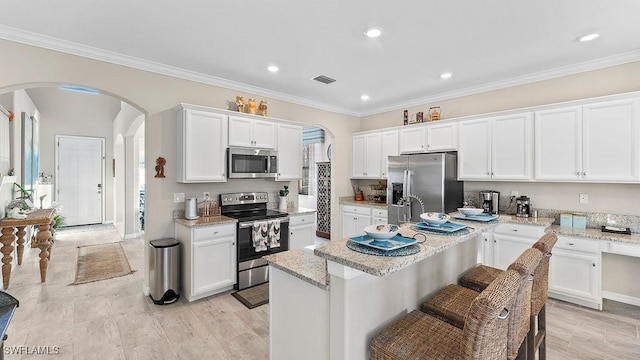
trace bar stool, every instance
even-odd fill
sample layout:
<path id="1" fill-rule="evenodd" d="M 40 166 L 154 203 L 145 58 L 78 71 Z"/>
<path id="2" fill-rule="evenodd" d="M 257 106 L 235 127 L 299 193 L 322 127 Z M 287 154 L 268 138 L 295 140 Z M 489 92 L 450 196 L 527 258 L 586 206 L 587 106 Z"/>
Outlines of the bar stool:
<path id="1" fill-rule="evenodd" d="M 524 280 L 518 290 L 515 303 L 510 315 L 507 345 L 507 358 L 511 360 L 525 355 L 526 346 L 522 346 L 530 329 L 529 317 L 531 310 L 531 302 L 533 273 L 543 257 L 542 252 L 534 248 L 529 248 L 524 252 L 509 266 L 509 270 L 517 271 Z M 481 293 L 452 283 L 431 297 L 423 303 L 422 310 L 428 314 L 461 328 L 470 311 L 471 305 L 475 299 Z"/>
<path id="2" fill-rule="evenodd" d="M 375 360 L 381 359 L 388 360 L 424 359 L 476 359 L 480 360 L 503 359 L 507 356 L 507 342 L 509 309 L 513 308 L 518 290 L 522 286 L 523 278 L 517 271 L 507 270 L 498 276 L 473 302 L 462 329 L 456 327 L 420 311 L 415 310 L 398 320 L 373 337 L 370 343 L 370 359 Z"/>
<path id="3" fill-rule="evenodd" d="M 545 255 L 535 271 L 532 289 L 531 303 L 530 330 L 527 336 L 527 357 L 530 359 L 535 359 L 535 353 L 539 350 L 539 360 L 546 360 L 546 303 L 548 296 L 548 281 L 549 261 L 551 256 L 551 252 L 557 240 L 557 235 L 553 233 L 545 233 L 532 247 L 538 249 Z M 462 276 L 459 280 L 459 284 L 463 286 L 478 291 L 482 291 L 491 283 L 491 279 L 496 277 L 503 271 L 483 265 L 479 265 Z"/>

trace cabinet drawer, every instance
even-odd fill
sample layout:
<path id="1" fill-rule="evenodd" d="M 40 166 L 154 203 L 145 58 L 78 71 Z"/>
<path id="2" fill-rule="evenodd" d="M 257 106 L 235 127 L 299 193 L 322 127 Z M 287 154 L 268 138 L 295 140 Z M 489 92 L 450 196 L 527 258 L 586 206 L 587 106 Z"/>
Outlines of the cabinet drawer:
<path id="1" fill-rule="evenodd" d="M 235 223 L 231 225 L 224 225 L 214 226 L 200 227 L 193 229 L 193 240 L 195 241 L 214 238 L 222 236 L 229 235 L 235 236 L 236 227 Z"/>
<path id="2" fill-rule="evenodd" d="M 371 208 L 369 207 L 360 206 L 348 205 L 342 205 L 341 210 L 343 212 L 351 213 L 354 214 L 367 215 L 371 215 Z"/>
<path id="3" fill-rule="evenodd" d="M 301 225 L 312 224 L 315 222 L 315 218 L 316 214 L 315 213 L 313 214 L 309 214 L 290 216 L 290 219 L 289 226 L 292 227 Z"/>
<path id="4" fill-rule="evenodd" d="M 386 218 L 388 217 L 387 213 L 387 209 L 373 208 L 372 209 L 372 216 L 375 217 Z"/>
<path id="5" fill-rule="evenodd" d="M 535 238 L 539 238 L 545 233 L 545 228 L 541 226 L 524 225 L 518 224 L 512 224 L 507 223 L 503 224 L 499 224 L 494 228 L 494 232 L 497 233 L 509 235 Z"/>
<path id="6" fill-rule="evenodd" d="M 593 253 L 598 253 L 600 250 L 600 240 L 589 240 L 581 238 L 574 237 L 558 236 L 558 239 L 555 248 Z"/>
<path id="7" fill-rule="evenodd" d="M 604 251 L 607 252 L 617 254 L 625 255 L 629 256 L 640 257 L 640 245 L 629 244 L 617 242 L 609 241 L 604 244 Z"/>

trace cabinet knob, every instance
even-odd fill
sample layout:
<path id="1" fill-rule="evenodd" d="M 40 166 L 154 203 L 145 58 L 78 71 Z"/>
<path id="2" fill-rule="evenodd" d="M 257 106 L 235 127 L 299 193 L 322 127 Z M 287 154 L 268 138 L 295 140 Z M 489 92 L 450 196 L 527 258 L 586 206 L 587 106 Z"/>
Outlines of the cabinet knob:
<path id="1" fill-rule="evenodd" d="M 575 243 L 570 243 L 567 245 L 573 246 L 574 244 Z"/>
<path id="2" fill-rule="evenodd" d="M 301 219 L 301 222 L 303 222 L 307 219 Z"/>
<path id="3" fill-rule="evenodd" d="M 491 173 L 489 172 L 487 172 L 487 175 L 491 175 Z"/>
<path id="4" fill-rule="evenodd" d="M 586 174 L 586 172 L 582 172 L 582 175 L 585 176 Z"/>
<path id="5" fill-rule="evenodd" d="M 497 243 L 497 240 L 494 239 L 493 242 L 496 243 Z"/>
<path id="6" fill-rule="evenodd" d="M 576 175 L 579 176 L 580 176 L 580 172 L 577 172 Z"/>
<path id="7" fill-rule="evenodd" d="M 517 229 L 512 229 L 513 232 L 517 232 L 519 230 Z"/>
<path id="8" fill-rule="evenodd" d="M 218 231 L 214 231 L 214 235 L 217 235 L 219 232 Z"/>
<path id="9" fill-rule="evenodd" d="M 594 263 L 591 264 L 593 265 L 591 266 L 596 267 L 596 264 Z"/>
<path id="10" fill-rule="evenodd" d="M 289 234 L 293 236 L 295 234 L 292 232 Z"/>
<path id="11" fill-rule="evenodd" d="M 235 246 L 235 242 L 232 242 L 232 246 Z"/>
<path id="12" fill-rule="evenodd" d="M 485 238 L 484 241 L 487 242 L 488 240 L 489 239 Z"/>

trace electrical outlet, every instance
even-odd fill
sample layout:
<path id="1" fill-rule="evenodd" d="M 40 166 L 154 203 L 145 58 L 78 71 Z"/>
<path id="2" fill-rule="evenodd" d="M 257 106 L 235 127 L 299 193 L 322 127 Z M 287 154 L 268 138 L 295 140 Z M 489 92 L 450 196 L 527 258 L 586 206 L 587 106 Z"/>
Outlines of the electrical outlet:
<path id="1" fill-rule="evenodd" d="M 517 191 L 512 190 L 510 194 L 511 197 L 517 197 L 519 196 L 519 192 Z"/>
<path id="2" fill-rule="evenodd" d="M 185 193 L 174 193 L 174 203 L 178 203 L 186 201 L 185 200 Z"/>
<path id="3" fill-rule="evenodd" d="M 206 191 L 204 192 L 203 193 L 203 199 L 205 200 L 210 199 L 210 192 Z"/>
<path id="4" fill-rule="evenodd" d="M 588 202 L 588 194 L 580 194 L 579 196 L 579 200 L 580 204 L 587 204 Z"/>

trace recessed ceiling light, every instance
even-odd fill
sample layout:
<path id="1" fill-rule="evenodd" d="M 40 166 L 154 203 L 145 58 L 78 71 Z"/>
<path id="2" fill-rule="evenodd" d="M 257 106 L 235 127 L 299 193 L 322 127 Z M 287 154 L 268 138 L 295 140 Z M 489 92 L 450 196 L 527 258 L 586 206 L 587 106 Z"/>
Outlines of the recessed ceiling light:
<path id="1" fill-rule="evenodd" d="M 452 77 L 452 73 L 448 72 L 444 72 L 446 73 L 442 73 L 440 76 L 441 79 L 448 79 Z"/>
<path id="2" fill-rule="evenodd" d="M 597 33 L 592 33 L 578 38 L 579 41 L 582 42 L 587 42 L 595 39 L 599 37 L 600 35 Z"/>
<path id="3" fill-rule="evenodd" d="M 279 68 L 276 66 L 272 65 L 267 68 L 270 72 L 274 73 L 279 71 Z"/>
<path id="4" fill-rule="evenodd" d="M 365 35 L 370 38 L 375 38 L 379 37 L 382 33 L 382 29 L 378 27 L 373 27 L 366 30 L 365 29 L 364 35 Z"/>
<path id="5" fill-rule="evenodd" d="M 365 101 L 370 99 L 369 95 L 365 94 L 364 93 L 361 97 L 361 100 Z"/>

